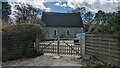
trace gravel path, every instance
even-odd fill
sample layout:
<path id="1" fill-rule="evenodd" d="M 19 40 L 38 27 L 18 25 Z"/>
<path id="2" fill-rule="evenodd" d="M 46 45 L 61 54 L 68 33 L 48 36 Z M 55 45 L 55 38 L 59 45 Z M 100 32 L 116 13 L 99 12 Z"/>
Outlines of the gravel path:
<path id="1" fill-rule="evenodd" d="M 20 59 L 11 61 L 7 61 L 3 63 L 3 66 L 83 66 L 80 64 L 80 60 L 79 60 L 76 58 L 72 56 L 63 56 L 59 59 L 53 59 L 53 56 L 47 55 L 43 55 L 35 58 L 31 58 L 27 59 L 29 58 L 24 59 Z"/>

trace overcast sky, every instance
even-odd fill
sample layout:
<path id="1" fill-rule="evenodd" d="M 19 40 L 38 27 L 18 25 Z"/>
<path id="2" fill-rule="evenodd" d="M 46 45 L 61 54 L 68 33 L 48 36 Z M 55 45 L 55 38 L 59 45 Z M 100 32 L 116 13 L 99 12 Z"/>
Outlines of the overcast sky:
<path id="1" fill-rule="evenodd" d="M 46 11 L 51 11 L 51 8 L 50 7 L 46 7 L 44 4 L 44 3 L 49 2 L 59 2 L 54 4 L 56 6 L 65 7 L 69 7 L 74 9 L 78 7 L 85 7 L 89 10 L 93 12 L 98 12 L 96 11 L 101 10 L 107 12 L 113 12 L 118 10 L 118 4 L 119 0 L 8 0 L 6 1 L 13 2 L 20 2 L 29 3 L 35 6 L 36 7 L 40 8 L 41 9 L 46 9 Z M 68 2 L 66 3 L 61 3 L 63 2 Z"/>

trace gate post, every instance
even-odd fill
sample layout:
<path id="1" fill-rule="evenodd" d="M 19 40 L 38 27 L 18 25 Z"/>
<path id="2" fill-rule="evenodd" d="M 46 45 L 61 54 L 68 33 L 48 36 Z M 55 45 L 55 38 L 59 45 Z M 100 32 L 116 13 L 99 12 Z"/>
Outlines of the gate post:
<path id="1" fill-rule="evenodd" d="M 59 56 L 59 49 L 60 39 L 58 35 L 57 40 L 57 53 Z"/>
<path id="2" fill-rule="evenodd" d="M 39 36 L 37 34 L 35 45 L 35 48 L 38 55 L 39 52 Z"/>
<path id="3" fill-rule="evenodd" d="M 84 35 L 81 41 L 82 41 L 81 46 L 81 56 L 84 57 L 85 55 L 85 35 Z"/>

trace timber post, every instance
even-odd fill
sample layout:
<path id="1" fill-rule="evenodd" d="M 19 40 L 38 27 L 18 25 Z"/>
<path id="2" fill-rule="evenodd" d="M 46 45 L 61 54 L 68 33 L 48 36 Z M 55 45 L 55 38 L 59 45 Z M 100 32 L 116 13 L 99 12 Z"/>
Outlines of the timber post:
<path id="1" fill-rule="evenodd" d="M 58 35 L 57 40 L 57 53 L 59 56 L 59 49 L 60 41 L 60 37 Z"/>
<path id="2" fill-rule="evenodd" d="M 36 52 L 39 53 L 39 36 L 37 34 L 35 45 Z"/>

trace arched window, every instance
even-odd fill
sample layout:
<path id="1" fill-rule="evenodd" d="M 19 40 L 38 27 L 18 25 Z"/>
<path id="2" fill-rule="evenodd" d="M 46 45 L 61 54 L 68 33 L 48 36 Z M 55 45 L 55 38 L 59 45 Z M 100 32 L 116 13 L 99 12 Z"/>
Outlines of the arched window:
<path id="1" fill-rule="evenodd" d="M 54 35 L 57 35 L 57 30 L 54 30 Z"/>
<path id="2" fill-rule="evenodd" d="M 70 35 L 70 31 L 68 29 L 66 34 L 69 35 Z"/>

